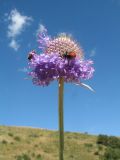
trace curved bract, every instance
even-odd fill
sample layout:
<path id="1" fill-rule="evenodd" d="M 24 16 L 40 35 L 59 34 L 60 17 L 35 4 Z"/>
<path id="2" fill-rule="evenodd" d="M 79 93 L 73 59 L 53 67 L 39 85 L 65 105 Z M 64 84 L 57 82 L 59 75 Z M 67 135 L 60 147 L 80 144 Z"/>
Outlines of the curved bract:
<path id="1" fill-rule="evenodd" d="M 34 84 L 44 86 L 50 84 L 53 80 L 57 80 L 61 78 L 63 78 L 65 83 L 66 82 L 70 82 L 77 83 L 81 82 L 81 80 L 85 80 L 91 78 L 95 69 L 92 67 L 93 61 L 89 60 L 84 60 L 83 57 L 83 52 L 79 45 L 69 37 L 68 37 L 64 34 L 62 34 L 57 37 L 52 39 L 47 35 L 47 31 L 45 29 L 41 34 L 40 32 L 39 39 L 40 47 L 42 50 L 42 54 L 38 54 L 34 51 L 30 52 L 28 57 L 29 61 L 29 66 L 30 70 L 29 74 L 32 78 Z"/>

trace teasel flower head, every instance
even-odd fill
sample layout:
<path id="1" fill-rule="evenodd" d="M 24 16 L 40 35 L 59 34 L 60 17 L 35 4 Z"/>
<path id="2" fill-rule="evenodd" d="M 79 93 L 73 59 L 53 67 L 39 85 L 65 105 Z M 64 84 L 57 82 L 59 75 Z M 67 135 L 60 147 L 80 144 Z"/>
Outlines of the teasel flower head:
<path id="1" fill-rule="evenodd" d="M 47 32 L 46 28 L 44 31 L 39 34 L 39 38 L 38 41 L 40 45 L 39 47 L 42 51 L 42 53 L 41 54 L 37 54 L 34 50 L 29 53 L 28 58 L 29 62 L 29 66 L 30 72 L 29 70 L 28 75 L 32 77 L 32 80 L 35 85 L 38 85 L 43 86 L 48 85 L 54 80 L 59 80 L 60 78 L 64 78 L 64 82 L 69 82 L 74 83 L 89 89 L 92 90 L 92 88 L 85 84 L 80 81 L 85 80 L 92 78 L 94 71 L 93 65 L 93 61 L 89 60 L 84 60 L 83 51 L 79 45 L 79 44 L 74 41 L 71 37 L 65 34 L 60 34 L 56 37 L 52 39 L 47 33 Z"/>
<path id="2" fill-rule="evenodd" d="M 83 52 L 79 45 L 68 35 L 64 33 L 65 34 L 61 33 L 63 34 L 59 34 L 58 37 L 54 38 L 53 40 L 49 41 L 45 51 L 45 53 L 49 54 L 55 52 L 53 53 L 58 53 L 63 57 L 65 53 L 70 53 L 72 52 L 76 54 L 76 56 L 80 58 L 80 59 L 83 58 Z"/>

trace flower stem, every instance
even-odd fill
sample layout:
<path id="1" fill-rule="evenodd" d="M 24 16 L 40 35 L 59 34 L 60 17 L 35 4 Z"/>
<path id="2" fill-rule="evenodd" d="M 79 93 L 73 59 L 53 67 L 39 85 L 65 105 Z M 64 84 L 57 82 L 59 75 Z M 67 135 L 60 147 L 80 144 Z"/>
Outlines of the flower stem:
<path id="1" fill-rule="evenodd" d="M 63 156 L 64 146 L 64 123 L 63 120 L 64 122 L 63 118 L 64 120 L 63 115 L 63 94 L 64 86 L 64 82 L 63 78 L 60 78 L 59 81 L 59 160 L 63 160 Z"/>

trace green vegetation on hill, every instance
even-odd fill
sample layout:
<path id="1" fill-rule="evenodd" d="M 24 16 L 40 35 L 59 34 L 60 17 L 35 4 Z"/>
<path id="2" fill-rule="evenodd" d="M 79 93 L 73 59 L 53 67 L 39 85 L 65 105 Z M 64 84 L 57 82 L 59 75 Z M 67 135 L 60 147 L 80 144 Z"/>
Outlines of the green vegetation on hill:
<path id="1" fill-rule="evenodd" d="M 31 128 L 19 127 L 14 127 L 0 126 L 0 160 L 58 160 L 59 141 L 59 136 L 57 131 L 53 131 L 42 129 Z M 94 136 L 86 134 L 77 133 L 69 132 L 65 132 L 65 145 L 64 156 L 64 160 L 120 160 L 120 139 L 117 137 L 104 135 Z"/>
<path id="2" fill-rule="evenodd" d="M 52 131 L 41 129 L 37 129 L 21 127 L 14 127 L 0 126 L 0 160 L 58 160 L 58 149 L 59 145 L 58 142 L 59 136 L 57 131 Z M 98 146 L 96 143 L 96 138 L 98 137 L 85 134 L 66 132 L 65 135 L 65 143 L 64 160 L 97 160 L 99 159 L 99 155 L 97 154 L 98 150 Z"/>
<path id="3" fill-rule="evenodd" d="M 114 136 L 100 135 L 99 135 L 97 139 L 97 144 L 100 146 L 104 146 L 105 148 L 104 153 L 100 155 L 99 153 L 100 159 L 101 160 L 120 160 L 120 138 Z"/>

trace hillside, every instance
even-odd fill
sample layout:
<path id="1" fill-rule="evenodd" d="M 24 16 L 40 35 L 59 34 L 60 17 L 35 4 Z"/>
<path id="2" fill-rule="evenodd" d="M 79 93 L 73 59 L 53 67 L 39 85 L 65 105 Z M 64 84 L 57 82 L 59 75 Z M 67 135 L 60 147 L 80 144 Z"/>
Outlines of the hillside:
<path id="1" fill-rule="evenodd" d="M 48 130 L 31 128 L 19 127 L 14 127 L 0 126 L 0 160 L 58 160 L 58 132 L 56 131 L 52 131 Z M 97 137 L 92 135 L 76 133 L 69 132 L 65 132 L 65 143 L 64 160 L 98 160 L 99 158 L 97 154 L 98 148 L 96 141 Z"/>

